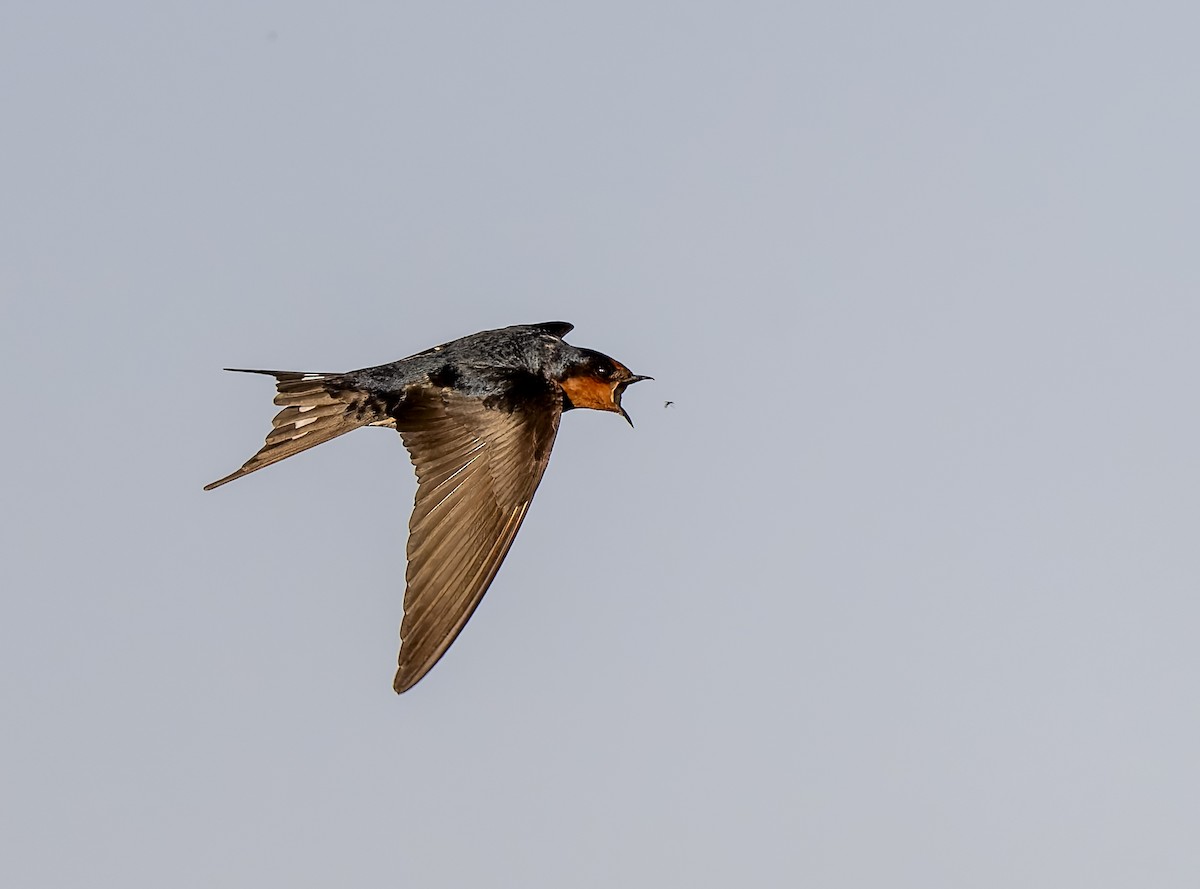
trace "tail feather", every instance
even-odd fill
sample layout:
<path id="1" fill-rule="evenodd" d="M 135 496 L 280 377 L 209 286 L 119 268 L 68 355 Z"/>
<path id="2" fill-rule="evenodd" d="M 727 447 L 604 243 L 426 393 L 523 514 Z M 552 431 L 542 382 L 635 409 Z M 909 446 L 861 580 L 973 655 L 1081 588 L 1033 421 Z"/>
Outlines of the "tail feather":
<path id="1" fill-rule="evenodd" d="M 226 368 L 236 372 L 264 374 L 275 377 L 277 388 L 274 404 L 284 407 L 272 420 L 272 428 L 263 447 L 238 470 L 205 486 L 204 490 L 211 490 L 245 475 L 365 425 L 387 421 L 370 397 L 362 391 L 338 386 L 340 374 L 307 373 L 284 371 L 253 370 Z"/>

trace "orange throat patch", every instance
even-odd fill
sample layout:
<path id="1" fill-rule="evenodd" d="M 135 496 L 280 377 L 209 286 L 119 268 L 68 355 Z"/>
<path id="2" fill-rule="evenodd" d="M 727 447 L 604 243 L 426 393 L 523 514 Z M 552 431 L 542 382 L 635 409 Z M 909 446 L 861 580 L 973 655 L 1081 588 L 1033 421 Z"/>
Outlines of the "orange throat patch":
<path id="1" fill-rule="evenodd" d="M 574 407 L 614 412 L 619 412 L 620 409 L 615 400 L 614 393 L 617 383 L 611 380 L 604 380 L 588 374 L 565 378 L 561 384 L 564 392 Z"/>

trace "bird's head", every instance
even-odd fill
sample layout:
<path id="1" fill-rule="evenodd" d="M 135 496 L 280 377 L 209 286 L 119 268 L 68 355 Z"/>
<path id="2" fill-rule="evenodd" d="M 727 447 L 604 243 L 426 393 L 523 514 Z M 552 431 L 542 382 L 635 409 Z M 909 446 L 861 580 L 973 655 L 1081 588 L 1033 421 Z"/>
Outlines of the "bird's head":
<path id="1" fill-rule="evenodd" d="M 593 350 L 580 349 L 581 359 L 569 366 L 561 382 L 564 398 L 564 409 L 585 408 L 619 413 L 632 425 L 632 421 L 621 405 L 622 394 L 629 385 L 652 377 L 633 374 L 629 369 L 615 359 Z"/>

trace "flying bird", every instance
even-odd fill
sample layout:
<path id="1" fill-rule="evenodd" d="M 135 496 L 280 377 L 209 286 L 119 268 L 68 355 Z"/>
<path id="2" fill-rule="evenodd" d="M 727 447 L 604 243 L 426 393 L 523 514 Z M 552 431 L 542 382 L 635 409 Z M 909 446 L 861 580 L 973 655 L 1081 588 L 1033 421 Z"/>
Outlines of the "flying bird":
<path id="1" fill-rule="evenodd" d="M 405 693 L 431 669 L 462 630 L 494 578 L 517 533 L 547 465 L 562 413 L 578 407 L 618 413 L 633 425 L 621 402 L 625 387 L 650 377 L 637 375 L 612 357 L 566 343 L 563 338 L 574 326 L 565 322 L 547 322 L 479 332 L 391 363 L 340 374 L 227 369 L 273 376 L 276 382 L 275 404 L 281 406 L 263 447 L 238 470 L 204 487 L 208 491 L 357 428 L 377 425 L 398 431 L 415 467 L 418 485 L 408 529 L 406 581 L 395 692 Z"/>

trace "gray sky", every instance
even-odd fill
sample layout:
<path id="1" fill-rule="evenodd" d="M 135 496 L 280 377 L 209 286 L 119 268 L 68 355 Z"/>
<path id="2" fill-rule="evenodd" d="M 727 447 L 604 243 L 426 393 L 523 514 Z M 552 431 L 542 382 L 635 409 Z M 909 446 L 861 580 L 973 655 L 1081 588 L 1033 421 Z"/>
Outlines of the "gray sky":
<path id="1" fill-rule="evenodd" d="M 8 386 L 0 639 L 0 882 L 14 886 L 234 887 L 423 886 L 1193 887 L 1200 868 L 1198 334 L 1200 16 L 1194 3 L 608 3 L 384 4 L 118 2 L 106 4 L 9 3 L 0 15 L 0 104 L 5 128 L 0 232 L 1 354 Z M 220 373 L 223 365 L 339 371 L 391 360 L 475 330 L 557 318 L 577 324 L 572 339 L 658 378 L 629 391 L 634 432 L 612 415 L 568 414 L 546 479 L 515 547 L 471 624 L 438 667 L 409 695 L 391 693 L 413 473 L 396 435 L 361 431 L 208 495 L 200 486 L 234 469 L 259 446 L 272 413 L 269 382 Z"/>

